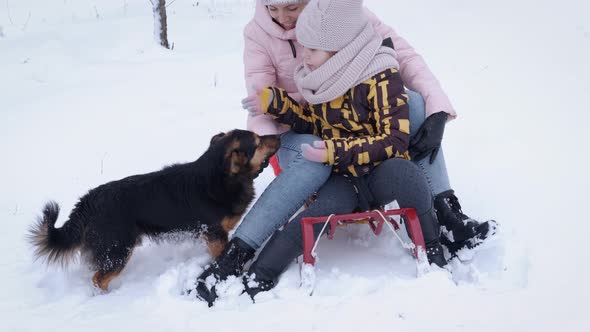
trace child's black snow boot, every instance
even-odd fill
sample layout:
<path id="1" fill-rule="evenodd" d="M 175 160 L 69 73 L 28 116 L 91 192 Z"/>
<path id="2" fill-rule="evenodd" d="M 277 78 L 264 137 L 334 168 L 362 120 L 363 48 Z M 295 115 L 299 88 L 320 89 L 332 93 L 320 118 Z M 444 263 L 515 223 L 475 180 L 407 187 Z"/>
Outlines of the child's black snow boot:
<path id="1" fill-rule="evenodd" d="M 276 286 L 273 280 L 259 278 L 254 274 L 246 273 L 248 274 L 244 275 L 242 281 L 244 286 L 244 290 L 251 298 L 254 302 L 254 298 L 258 293 L 268 291 Z"/>
<path id="2" fill-rule="evenodd" d="M 426 253 L 429 264 L 435 264 L 440 267 L 446 266 L 447 264 L 442 248 L 440 240 L 440 229 L 434 209 L 430 208 L 427 212 L 419 215 L 420 224 L 424 241 L 426 246 Z"/>
<path id="3" fill-rule="evenodd" d="M 256 260 L 252 263 L 243 279 L 245 291 L 253 300 L 258 293 L 268 291 L 274 287 L 278 282 L 279 277 L 298 256 L 302 254 L 302 234 L 301 227 L 295 224 L 287 224 L 289 228 L 276 232 L 266 244 L 258 256 Z M 315 237 L 319 236 L 322 225 L 318 224 L 314 228 Z"/>
<path id="4" fill-rule="evenodd" d="M 442 246 L 438 240 L 426 244 L 426 253 L 428 260 L 429 264 L 435 264 L 438 266 L 442 268 L 447 265 L 447 262 L 444 255 Z"/>

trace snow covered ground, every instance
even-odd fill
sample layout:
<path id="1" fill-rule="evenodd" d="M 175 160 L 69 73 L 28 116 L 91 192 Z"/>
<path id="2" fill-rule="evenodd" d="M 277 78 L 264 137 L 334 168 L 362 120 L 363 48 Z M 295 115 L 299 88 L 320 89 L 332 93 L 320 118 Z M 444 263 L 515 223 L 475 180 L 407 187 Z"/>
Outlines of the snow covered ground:
<path id="1" fill-rule="evenodd" d="M 590 70 L 590 2 L 582 0 L 547 1 L 543 0 L 442 0 L 402 1 L 366 0 L 366 4 L 421 52 L 446 88 L 460 116 L 446 128 L 445 153 L 451 179 L 466 212 L 477 219 L 495 218 L 502 226 L 500 234 L 478 251 L 470 262 L 453 262 L 453 275 L 439 270 L 416 279 L 413 261 L 388 234 L 376 238 L 361 226 L 340 230 L 336 240 L 320 242 L 316 292 L 312 298 L 299 292 L 299 265 L 293 264 L 274 291 L 260 297 L 255 305 L 241 293 L 240 283 L 228 282 L 218 305 L 211 309 L 184 293 L 210 259 L 203 244 L 179 237 L 161 244 L 146 242 L 136 250 L 120 278 L 113 280 L 110 293 L 98 296 L 90 286 L 91 271 L 75 263 L 65 271 L 34 262 L 24 235 L 46 200 L 55 199 L 62 207 L 60 226 L 79 196 L 103 182 L 158 169 L 167 164 L 195 160 L 204 150 L 212 134 L 246 125 L 239 101 L 246 94 L 242 77 L 242 29 L 253 13 L 253 0 L 177 0 L 168 7 L 170 42 L 175 44 L 172 52 L 153 44 L 151 4 L 144 0 L 0 0 L 0 238 L 0 317 L 4 331 L 95 331 L 136 329 L 140 331 L 234 330 L 282 331 L 526 331 L 581 330 L 590 323 L 585 308 L 590 295 L 587 240 L 590 231 L 584 198 L 590 184 L 587 170 Z M 273 179 L 268 170 L 256 181 L 259 193 Z"/>

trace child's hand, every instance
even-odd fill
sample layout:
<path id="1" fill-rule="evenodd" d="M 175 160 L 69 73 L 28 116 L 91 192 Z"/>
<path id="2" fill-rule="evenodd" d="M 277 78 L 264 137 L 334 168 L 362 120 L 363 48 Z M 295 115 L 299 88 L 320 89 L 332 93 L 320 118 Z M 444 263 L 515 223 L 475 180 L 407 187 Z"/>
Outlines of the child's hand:
<path id="1" fill-rule="evenodd" d="M 266 102 L 265 108 L 269 106 L 275 96 L 272 90 L 268 89 L 263 91 L 265 98 L 261 98 L 262 91 L 257 91 L 245 98 L 241 101 L 243 109 L 247 110 L 251 116 L 257 116 L 263 114 L 262 107 L 262 102 Z M 268 96 L 268 101 L 264 101 L 261 99 L 266 99 Z"/>
<path id="2" fill-rule="evenodd" d="M 328 158 L 328 153 L 326 149 L 325 141 L 315 141 L 311 147 L 309 144 L 301 144 L 302 153 L 305 158 L 310 161 L 323 163 L 327 162 Z"/>
<path id="3" fill-rule="evenodd" d="M 250 113 L 250 116 L 255 116 L 260 115 L 263 113 L 261 108 L 258 94 L 254 94 L 256 95 L 251 95 L 245 98 L 241 101 L 242 105 L 242 108 L 246 110 Z"/>

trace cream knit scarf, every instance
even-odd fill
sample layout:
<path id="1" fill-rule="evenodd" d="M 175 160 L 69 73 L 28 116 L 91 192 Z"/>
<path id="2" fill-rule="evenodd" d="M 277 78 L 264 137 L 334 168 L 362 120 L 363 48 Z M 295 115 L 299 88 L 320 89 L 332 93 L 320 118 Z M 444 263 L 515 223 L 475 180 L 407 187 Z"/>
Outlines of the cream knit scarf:
<path id="1" fill-rule="evenodd" d="M 348 90 L 369 78 L 387 69 L 394 68 L 399 70 L 399 64 L 396 58 L 396 54 L 393 48 L 382 46 L 382 37 L 375 32 L 370 22 L 351 43 L 315 70 L 311 71 L 302 65 L 298 66 L 295 70 L 295 82 L 299 91 L 306 101 L 312 104 L 319 104 L 331 101 L 345 94 Z"/>

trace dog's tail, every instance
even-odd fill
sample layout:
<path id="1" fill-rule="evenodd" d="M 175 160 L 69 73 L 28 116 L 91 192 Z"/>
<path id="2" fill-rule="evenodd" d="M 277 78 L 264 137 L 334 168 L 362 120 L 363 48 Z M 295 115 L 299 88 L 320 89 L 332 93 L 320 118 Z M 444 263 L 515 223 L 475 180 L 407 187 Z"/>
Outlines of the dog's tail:
<path id="1" fill-rule="evenodd" d="M 47 263 L 59 263 L 63 266 L 67 265 L 82 243 L 82 236 L 84 228 L 82 222 L 76 219 L 70 219 L 59 229 L 54 227 L 59 214 L 59 205 L 55 202 L 51 201 L 46 204 L 43 210 L 43 214 L 29 230 L 29 240 L 35 248 L 35 258 L 44 258 Z"/>

